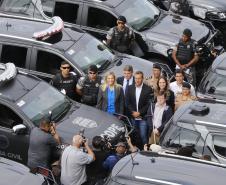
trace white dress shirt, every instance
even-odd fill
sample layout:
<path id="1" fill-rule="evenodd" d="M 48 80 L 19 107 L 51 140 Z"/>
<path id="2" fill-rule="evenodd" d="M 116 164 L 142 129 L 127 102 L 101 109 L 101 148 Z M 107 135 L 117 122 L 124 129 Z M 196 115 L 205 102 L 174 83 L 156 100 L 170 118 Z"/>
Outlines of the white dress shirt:
<path id="1" fill-rule="evenodd" d="M 124 95 L 125 93 L 127 83 L 127 79 L 125 78 L 124 77 L 123 85 Z M 132 85 L 133 83 L 133 75 L 129 80 L 129 85 Z"/>
<path id="2" fill-rule="evenodd" d="M 153 128 L 154 126 L 153 130 L 155 128 L 159 128 L 162 124 L 162 118 L 164 110 L 165 110 L 166 104 L 162 105 L 160 105 L 157 103 L 156 102 L 153 118 Z"/>
<path id="3" fill-rule="evenodd" d="M 137 112 L 139 112 L 139 107 L 138 109 L 139 101 L 140 97 L 143 85 L 143 84 L 142 82 L 141 86 L 137 87 L 136 85 L 136 93 L 135 91 L 136 95 L 135 93 L 136 97 L 136 104 Z M 136 120 L 141 120 L 141 118 L 136 118 Z"/>

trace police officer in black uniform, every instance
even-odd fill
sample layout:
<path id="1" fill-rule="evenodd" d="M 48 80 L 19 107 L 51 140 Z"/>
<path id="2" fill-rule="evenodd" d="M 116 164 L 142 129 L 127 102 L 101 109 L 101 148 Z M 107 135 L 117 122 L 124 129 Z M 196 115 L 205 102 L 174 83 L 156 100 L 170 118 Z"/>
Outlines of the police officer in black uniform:
<path id="1" fill-rule="evenodd" d="M 98 76 L 98 69 L 96 65 L 90 65 L 88 71 L 88 75 L 84 76 L 86 77 L 81 77 L 78 82 L 76 88 L 77 93 L 80 95 L 81 95 L 81 102 L 88 105 L 92 106 L 96 106 L 97 102 L 97 97 L 99 89 L 99 87 L 101 83 L 101 78 L 102 77 Z"/>
<path id="2" fill-rule="evenodd" d="M 195 51 L 195 42 L 192 38 L 191 40 L 192 33 L 190 29 L 185 29 L 183 32 L 182 38 L 180 39 L 178 44 L 174 49 L 172 55 L 172 57 L 174 61 L 176 64 L 176 68 L 179 68 L 185 71 L 185 73 L 187 69 L 191 70 L 192 75 L 193 77 L 193 81 L 195 81 L 195 71 L 194 64 L 196 64 L 197 63 L 199 58 L 197 53 Z"/>
<path id="3" fill-rule="evenodd" d="M 71 66 L 65 61 L 63 61 L 60 68 L 61 72 L 55 75 L 50 83 L 52 85 L 70 98 L 74 100 L 78 100 L 78 94 L 76 97 L 76 90 L 77 78 L 75 74 L 72 73 L 74 72 L 70 72 Z"/>
<path id="4" fill-rule="evenodd" d="M 119 16 L 117 20 L 117 26 L 114 27 L 110 29 L 107 35 L 107 45 L 111 47 L 111 48 L 120 52 L 123 53 L 131 54 L 131 46 L 132 42 L 135 38 L 134 33 L 130 28 L 125 25 L 126 21 L 126 18 L 123 16 Z"/>

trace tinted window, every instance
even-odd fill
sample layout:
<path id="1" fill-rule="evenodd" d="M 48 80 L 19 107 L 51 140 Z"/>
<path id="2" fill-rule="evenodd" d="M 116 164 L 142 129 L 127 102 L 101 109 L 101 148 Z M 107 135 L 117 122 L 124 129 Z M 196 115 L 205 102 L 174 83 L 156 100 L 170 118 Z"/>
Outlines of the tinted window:
<path id="1" fill-rule="evenodd" d="M 55 75 L 59 71 L 61 63 L 63 60 L 62 58 L 57 55 L 47 52 L 39 50 L 37 56 L 36 66 L 36 70 L 41 72 Z"/>
<path id="2" fill-rule="evenodd" d="M 79 5 L 70 3 L 56 2 L 55 7 L 54 15 L 57 16 L 61 17 L 65 22 L 76 23 L 78 11 Z"/>
<path id="3" fill-rule="evenodd" d="M 27 48 L 15 46 L 7 45 L 3 45 L 2 49 L 1 58 L 1 62 L 7 63 L 8 62 L 12 62 L 18 67 L 24 68 L 25 66 L 26 59 L 27 53 Z"/>
<path id="4" fill-rule="evenodd" d="M 42 5 L 39 3 L 35 3 L 34 5 L 33 1 L 29 0 L 4 0 L 0 8 L 1 10 L 6 12 L 20 14 L 24 16 L 34 17 L 41 18 L 42 18 L 41 14 L 39 10 L 41 10 L 41 7 L 37 8 L 34 7 Z"/>
<path id="5" fill-rule="evenodd" d="M 88 26 L 104 30 L 108 30 L 116 25 L 116 18 L 114 16 L 107 12 L 100 9 L 94 8 L 89 8 L 88 13 L 88 20 L 87 24 Z"/>
<path id="6" fill-rule="evenodd" d="M 70 54 L 76 64 L 85 72 L 87 72 L 88 67 L 91 65 L 97 65 L 100 71 L 103 70 L 109 66 L 111 61 L 114 59 L 114 56 L 108 48 L 98 40 L 90 37 L 83 37 L 83 38 L 79 40 L 79 42 L 72 47 L 70 47 L 72 48 L 66 52 L 69 54 Z"/>
<path id="7" fill-rule="evenodd" d="M 22 124 L 23 123 L 19 116 L 18 115 L 14 113 L 11 109 L 1 104 L 0 105 L 0 126 L 7 128 L 11 128 L 10 129 L 14 126 L 18 124 Z"/>
<path id="8" fill-rule="evenodd" d="M 54 16 L 53 15 L 53 11 L 54 3 L 56 1 L 52 0 L 41 0 L 42 8 L 42 9 L 45 14 L 46 15 L 50 17 Z"/>
<path id="9" fill-rule="evenodd" d="M 222 75 L 219 73 L 226 70 L 220 70 L 222 71 L 218 70 L 219 74 L 214 73 L 211 71 L 209 71 L 209 73 L 207 77 L 206 78 L 205 83 L 205 87 L 204 87 L 206 91 L 205 91 L 206 93 L 215 95 L 224 96 L 226 95 L 226 74 L 222 74 Z"/>
<path id="10" fill-rule="evenodd" d="M 158 19 L 160 12 L 154 5 L 146 0 L 126 0 L 128 1 L 123 1 L 116 9 L 119 15 L 122 15 L 126 17 L 128 24 L 132 26 L 135 29 L 139 31 L 150 28 L 151 25 Z"/>
<path id="11" fill-rule="evenodd" d="M 32 121 L 37 125 L 39 124 L 41 119 L 43 119 L 43 117 L 48 117 L 49 115 L 49 111 L 52 111 L 52 119 L 57 120 L 66 112 L 70 109 L 70 103 L 68 99 L 61 93 L 48 84 L 44 83 L 41 83 L 37 86 L 31 91 L 19 100 L 17 102 L 20 106 L 20 108 L 28 117 Z"/>
<path id="12" fill-rule="evenodd" d="M 213 143 L 215 151 L 220 155 L 226 157 L 226 136 L 215 135 L 214 137 L 213 135 Z"/>

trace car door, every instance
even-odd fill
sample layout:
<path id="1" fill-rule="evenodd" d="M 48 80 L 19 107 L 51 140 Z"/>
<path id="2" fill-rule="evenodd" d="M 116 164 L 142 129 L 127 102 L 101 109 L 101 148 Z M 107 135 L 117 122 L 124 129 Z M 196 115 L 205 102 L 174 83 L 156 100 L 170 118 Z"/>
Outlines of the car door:
<path id="1" fill-rule="evenodd" d="M 24 120 L 17 112 L 9 103 L 0 103 L 0 156 L 25 164 L 27 163 L 27 155 L 29 144 L 29 136 L 30 128 L 26 122 Z M 20 134 L 16 134 L 13 130 L 13 127 L 20 124 L 22 124 L 26 126 L 26 130 L 25 132 Z"/>
<path id="2" fill-rule="evenodd" d="M 45 49 L 37 47 L 34 47 L 32 52 L 32 56 L 30 68 L 30 73 L 31 73 L 35 75 L 48 82 L 53 78 L 53 76 L 57 74 L 60 70 L 61 62 L 63 61 L 67 61 L 72 67 L 71 69 L 77 77 L 80 77 L 81 73 L 79 71 L 67 58 L 60 54 L 55 51 L 52 51 Z"/>
<path id="3" fill-rule="evenodd" d="M 62 18 L 62 20 L 68 24 L 72 24 L 71 25 L 80 27 L 81 21 L 82 11 L 83 7 L 83 3 L 78 1 L 74 1 L 60 0 L 56 0 L 55 3 L 53 12 L 53 16 L 58 16 Z"/>
<path id="4" fill-rule="evenodd" d="M 7 40 L 7 41 L 0 40 L 0 60 L 2 63 L 6 63 L 11 62 L 15 64 L 15 66 L 26 72 L 29 72 L 29 64 L 31 52 L 31 46 L 26 45 L 22 43 L 11 42 Z"/>
<path id="5" fill-rule="evenodd" d="M 93 4 L 86 3 L 83 8 L 82 17 L 81 28 L 88 32 L 100 40 L 106 40 L 106 35 L 108 30 L 109 31 L 112 27 L 116 26 L 117 16 L 112 12 L 111 11 L 98 6 L 98 7 L 93 5 Z"/>

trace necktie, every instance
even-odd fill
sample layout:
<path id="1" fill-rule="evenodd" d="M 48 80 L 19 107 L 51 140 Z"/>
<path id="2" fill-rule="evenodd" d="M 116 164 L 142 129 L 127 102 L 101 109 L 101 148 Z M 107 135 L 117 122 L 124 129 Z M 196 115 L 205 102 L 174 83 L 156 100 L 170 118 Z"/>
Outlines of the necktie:
<path id="1" fill-rule="evenodd" d="M 127 80 L 127 82 L 125 90 L 125 95 L 127 93 L 129 85 L 129 80 Z"/>

